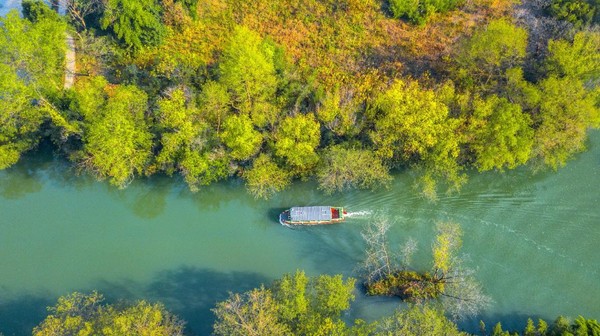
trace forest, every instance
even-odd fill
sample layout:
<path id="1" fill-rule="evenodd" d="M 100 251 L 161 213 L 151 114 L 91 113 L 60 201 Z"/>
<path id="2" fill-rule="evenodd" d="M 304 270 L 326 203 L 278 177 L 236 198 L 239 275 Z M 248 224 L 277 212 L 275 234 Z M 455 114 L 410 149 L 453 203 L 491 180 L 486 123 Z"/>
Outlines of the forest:
<path id="1" fill-rule="evenodd" d="M 231 178 L 243 178 L 250 194 L 263 199 L 283 190 L 294 180 L 315 179 L 325 194 L 353 188 L 385 188 L 393 178 L 393 172 L 407 169 L 414 173 L 415 186 L 427 197 L 435 200 L 437 193 L 457 191 L 466 181 L 468 171 L 503 171 L 525 165 L 533 169 L 558 169 L 586 146 L 586 131 L 600 126 L 600 60 L 599 4 L 598 0 L 525 0 L 521 4 L 510 0 L 342 0 L 296 0 L 284 3 L 268 0 L 248 2 L 236 0 L 70 0 L 62 16 L 40 1 L 25 0 L 22 17 L 15 11 L 0 19 L 0 86 L 0 169 L 8 168 L 43 141 L 51 143 L 55 154 L 71 161 L 75 169 L 123 189 L 135 178 L 159 174 L 180 176 L 193 192 L 214 182 Z M 74 86 L 65 81 L 66 36 L 73 37 L 76 62 Z"/>

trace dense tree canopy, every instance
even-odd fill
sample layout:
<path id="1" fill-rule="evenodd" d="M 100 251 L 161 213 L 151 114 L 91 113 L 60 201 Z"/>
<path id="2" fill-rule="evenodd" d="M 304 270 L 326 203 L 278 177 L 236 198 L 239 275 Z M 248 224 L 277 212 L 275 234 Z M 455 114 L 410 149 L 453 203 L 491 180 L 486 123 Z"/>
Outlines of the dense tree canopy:
<path id="1" fill-rule="evenodd" d="M 89 294 L 74 293 L 60 298 L 55 306 L 49 308 L 50 313 L 33 331 L 33 336 L 74 335 L 82 336 L 101 335 L 138 335 L 142 336 L 161 335 L 168 335 L 172 336 L 183 335 L 183 324 L 177 317 L 166 311 L 162 304 L 154 304 L 144 301 L 139 301 L 133 305 L 119 306 L 106 304 L 102 295 L 96 292 Z"/>
<path id="2" fill-rule="evenodd" d="M 217 318 L 214 329 L 216 335 L 341 335 L 350 334 L 352 330 L 357 333 L 368 328 L 362 321 L 357 321 L 355 326 L 349 327 L 341 318 L 341 313 L 350 308 L 350 302 L 354 300 L 354 279 L 343 280 L 340 275 L 334 276 L 324 275 L 309 279 L 303 272 L 299 271 L 292 275 L 288 274 L 274 283 L 272 287 L 268 289 L 263 287 L 241 294 L 231 294 L 227 300 L 219 303 L 213 310 Z"/>
<path id="3" fill-rule="evenodd" d="M 506 99 L 491 95 L 486 100 L 476 99 L 473 104 L 473 113 L 469 122 L 470 133 L 473 138 L 469 142 L 476 156 L 476 166 L 481 170 L 512 168 L 525 163 L 529 160 L 533 142 L 533 131 L 529 115 L 523 113 L 520 105 L 512 103 Z"/>
<path id="4" fill-rule="evenodd" d="M 579 26 L 568 25 L 534 6 L 523 6 L 515 13 L 512 0 L 484 1 L 426 0 L 412 1 L 302 0 L 290 3 L 256 0 L 252 4 L 239 0 L 145 0 L 73 1 L 68 5 L 66 21 L 40 1 L 25 2 L 23 19 L 12 13 L 2 19 L 1 32 L 0 168 L 9 167 L 42 139 L 50 140 L 58 152 L 99 178 L 123 188 L 134 177 L 162 172 L 181 175 L 193 191 L 213 182 L 235 176 L 244 178 L 251 194 L 266 198 L 283 189 L 295 179 L 315 178 L 324 192 L 339 192 L 348 188 L 374 188 L 387 185 L 396 169 L 413 169 L 416 183 L 425 196 L 434 200 L 438 191 L 459 191 L 469 168 L 502 171 L 535 161 L 535 166 L 561 167 L 574 154 L 584 149 L 587 130 L 598 126 L 599 35 L 592 21 Z M 71 23 L 77 54 L 76 83 L 71 89 L 63 89 L 65 32 Z M 396 17 L 406 18 L 422 26 L 409 25 Z M 598 0 L 581 0 L 596 9 Z"/>
<path id="5" fill-rule="evenodd" d="M 62 87 L 63 64 L 65 48 L 64 37 L 66 25 L 58 19 L 55 13 L 41 12 L 31 13 L 30 17 L 35 21 L 20 18 L 17 12 L 13 11 L 0 19 L 0 157 L 0 169 L 8 167 L 17 162 L 22 153 L 34 147 L 38 142 L 41 135 L 40 128 L 43 122 L 58 114 L 51 105 L 50 101 Z"/>
<path id="6" fill-rule="evenodd" d="M 148 45 L 154 45 L 159 43 L 164 34 L 164 27 L 160 21 L 160 13 L 161 7 L 157 4 L 155 0 L 109 0 L 104 2 L 101 24 L 103 29 L 109 28 L 114 31 L 117 37 L 123 41 L 126 46 L 136 49 L 140 49 Z"/>
<path id="7" fill-rule="evenodd" d="M 85 137 L 83 149 L 78 156 L 82 165 L 101 179 L 108 178 L 110 183 L 123 188 L 134 178 L 135 174 L 143 173 L 151 157 L 152 137 L 144 114 L 147 108 L 147 95 L 136 86 L 123 86 L 107 87 L 104 79 L 100 78 L 85 85 L 77 93 L 74 107 L 84 119 L 85 125 L 83 133 Z"/>

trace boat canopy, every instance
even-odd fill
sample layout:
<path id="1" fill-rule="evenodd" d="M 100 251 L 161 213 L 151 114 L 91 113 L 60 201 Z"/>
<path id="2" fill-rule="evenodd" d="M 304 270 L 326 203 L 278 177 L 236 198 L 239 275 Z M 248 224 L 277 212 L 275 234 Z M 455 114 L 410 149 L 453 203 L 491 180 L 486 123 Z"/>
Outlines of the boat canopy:
<path id="1" fill-rule="evenodd" d="M 327 221 L 332 220 L 332 211 L 330 206 L 310 206 L 308 207 L 292 207 L 290 210 L 290 221 Z"/>

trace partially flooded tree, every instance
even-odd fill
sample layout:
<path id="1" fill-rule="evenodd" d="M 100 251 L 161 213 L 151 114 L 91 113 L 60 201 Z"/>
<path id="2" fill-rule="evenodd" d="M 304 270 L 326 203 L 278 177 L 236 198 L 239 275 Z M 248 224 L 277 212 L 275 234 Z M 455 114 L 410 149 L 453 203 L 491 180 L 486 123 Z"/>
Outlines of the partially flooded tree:
<path id="1" fill-rule="evenodd" d="M 361 234 L 367 245 L 365 253 L 365 258 L 361 267 L 367 284 L 376 282 L 378 280 L 386 277 L 392 273 L 392 257 L 389 248 L 387 238 L 387 232 L 390 227 L 389 221 L 383 217 L 379 217 L 370 223 Z"/>
<path id="2" fill-rule="evenodd" d="M 430 300 L 437 300 L 454 319 L 459 319 L 475 315 L 491 301 L 483 292 L 481 286 L 474 278 L 474 271 L 464 266 L 464 259 L 457 255 L 462 243 L 461 239 L 462 233 L 459 225 L 452 223 L 441 223 L 437 225 L 437 235 L 432 248 L 433 256 L 433 266 L 431 272 L 417 272 L 409 268 L 410 259 L 416 248 L 416 243 L 410 239 L 401 250 L 401 262 L 397 261 L 395 257 L 390 252 L 386 236 L 390 224 L 384 219 L 378 219 L 363 232 L 363 237 L 367 243 L 366 256 L 363 266 L 367 294 L 376 295 L 397 296 L 406 301 L 420 303 Z"/>

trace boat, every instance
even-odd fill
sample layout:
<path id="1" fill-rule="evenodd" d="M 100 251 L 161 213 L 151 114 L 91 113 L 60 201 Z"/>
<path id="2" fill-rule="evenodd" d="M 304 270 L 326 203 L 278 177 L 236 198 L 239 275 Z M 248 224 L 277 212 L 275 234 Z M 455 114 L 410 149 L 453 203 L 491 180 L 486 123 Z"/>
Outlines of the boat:
<path id="1" fill-rule="evenodd" d="M 308 206 L 304 207 L 293 207 L 282 212 L 279 216 L 280 224 L 289 226 L 294 225 L 318 225 L 339 223 L 344 221 L 346 212 L 343 207 L 319 206 Z"/>

